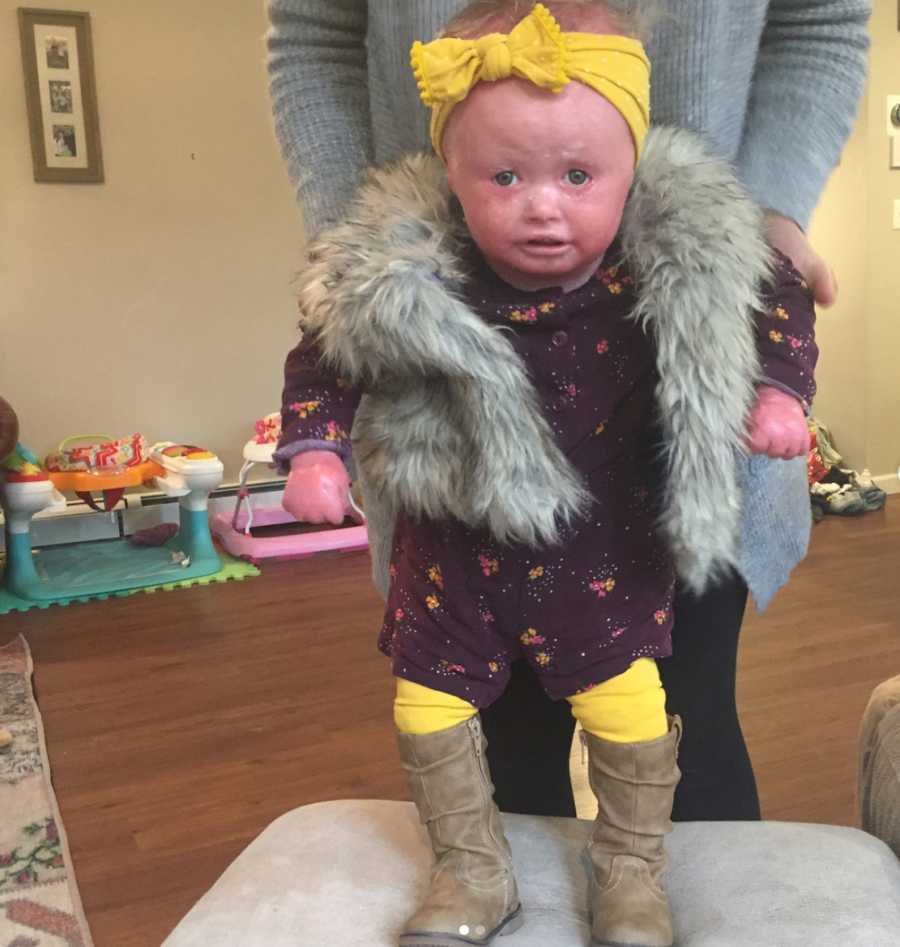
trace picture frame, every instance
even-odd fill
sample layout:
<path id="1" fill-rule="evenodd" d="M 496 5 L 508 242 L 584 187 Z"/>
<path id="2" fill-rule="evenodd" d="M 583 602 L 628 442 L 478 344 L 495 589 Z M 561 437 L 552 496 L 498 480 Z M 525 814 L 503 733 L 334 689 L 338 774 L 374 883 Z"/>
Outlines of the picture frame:
<path id="1" fill-rule="evenodd" d="M 19 8 L 18 12 L 25 92 L 35 182 L 102 183 L 104 179 L 90 22 L 90 14 L 85 12 Z"/>

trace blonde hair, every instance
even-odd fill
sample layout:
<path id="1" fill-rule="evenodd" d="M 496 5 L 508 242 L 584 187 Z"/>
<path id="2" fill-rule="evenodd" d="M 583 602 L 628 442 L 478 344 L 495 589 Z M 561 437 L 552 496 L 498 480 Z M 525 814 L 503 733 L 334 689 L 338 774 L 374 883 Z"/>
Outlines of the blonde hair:
<path id="1" fill-rule="evenodd" d="M 609 32 L 609 25 L 616 34 L 645 41 L 660 15 L 657 0 L 542 0 L 565 32 Z M 534 5 L 534 0 L 474 0 L 450 20 L 440 32 L 439 36 L 466 39 L 475 39 L 493 32 L 507 33 L 530 12 Z"/>

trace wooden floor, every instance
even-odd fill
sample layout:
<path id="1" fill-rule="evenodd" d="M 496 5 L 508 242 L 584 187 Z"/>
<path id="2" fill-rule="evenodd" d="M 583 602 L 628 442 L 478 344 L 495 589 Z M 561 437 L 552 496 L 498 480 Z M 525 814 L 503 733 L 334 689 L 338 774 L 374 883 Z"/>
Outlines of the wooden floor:
<path id="1" fill-rule="evenodd" d="M 246 844 L 275 817 L 297 805 L 340 797 L 409 798 L 396 759 L 390 712 L 391 685 L 387 663 L 373 648 L 380 613 L 364 554 L 264 566 L 264 576 L 239 583 L 129 598 L 0 618 L 0 645 L 22 631 L 31 646 L 54 780 L 88 918 L 98 947 L 155 947 Z M 745 626 L 738 693 L 767 818 L 852 824 L 856 733 L 871 688 L 900 669 L 900 496 L 883 511 L 855 519 L 830 518 L 815 528 L 812 553 L 765 617 L 751 616 Z"/>

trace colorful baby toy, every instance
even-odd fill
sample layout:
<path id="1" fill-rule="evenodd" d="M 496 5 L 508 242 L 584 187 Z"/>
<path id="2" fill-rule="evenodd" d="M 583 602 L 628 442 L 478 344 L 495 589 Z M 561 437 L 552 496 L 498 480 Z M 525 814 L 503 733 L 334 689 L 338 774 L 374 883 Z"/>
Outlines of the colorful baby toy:
<path id="1" fill-rule="evenodd" d="M 210 536 L 207 511 L 209 493 L 221 483 L 224 467 L 214 452 L 164 441 L 149 447 L 141 434 L 119 439 L 96 436 L 69 438 L 43 464 L 20 442 L 4 457 L 0 456 L 0 498 L 5 518 L 6 562 L 0 589 L 0 612 L 35 604 L 63 604 L 203 577 L 219 572 L 223 565 Z M 31 517 L 42 511 L 67 506 L 62 491 L 72 491 L 96 511 L 109 512 L 120 502 L 126 488 L 148 484 L 179 500 L 179 521 L 177 532 L 161 545 L 137 544 L 124 539 L 89 542 L 32 550 Z"/>
<path id="2" fill-rule="evenodd" d="M 302 525 L 279 505 L 253 510 L 247 482 L 251 470 L 257 463 L 274 467 L 273 457 L 281 431 L 281 416 L 276 412 L 256 421 L 254 436 L 243 447 L 244 462 L 240 472 L 238 497 L 232 514 L 220 513 L 212 515 L 210 525 L 213 533 L 225 549 L 235 556 L 253 561 L 265 558 L 299 558 L 329 551 L 351 551 L 368 548 L 368 538 L 364 512 L 350 498 L 359 522 L 333 527 Z M 263 535 L 267 528 L 286 527 L 293 523 L 296 529 L 286 532 L 280 529 L 275 534 Z M 257 535 L 251 532 L 256 527 Z"/>

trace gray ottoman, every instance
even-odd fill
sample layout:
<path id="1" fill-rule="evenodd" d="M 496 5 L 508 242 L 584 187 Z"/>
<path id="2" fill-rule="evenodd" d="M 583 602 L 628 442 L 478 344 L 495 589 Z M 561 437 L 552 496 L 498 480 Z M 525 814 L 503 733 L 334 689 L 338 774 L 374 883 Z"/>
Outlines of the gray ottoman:
<path id="1" fill-rule="evenodd" d="M 859 738 L 858 797 L 861 827 L 884 841 L 900 858 L 900 675 L 881 683 L 873 692 L 863 717 Z"/>
<path id="2" fill-rule="evenodd" d="M 413 909 L 428 877 L 431 856 L 412 804 L 381 801 L 335 801 L 297 808 L 272 823 L 234 862 L 163 943 L 169 947 L 395 947 L 398 926 Z M 900 863 L 884 843 L 856 829 L 809 824 L 764 822 L 760 823 L 683 823 L 668 837 L 671 860 L 668 883 L 673 906 L 678 947 L 898 947 L 900 943 Z M 586 947 L 590 941 L 586 904 L 586 875 L 581 853 L 592 824 L 581 820 L 509 815 L 504 817 L 514 856 L 526 920 L 519 932 L 495 940 L 496 947 Z"/>

